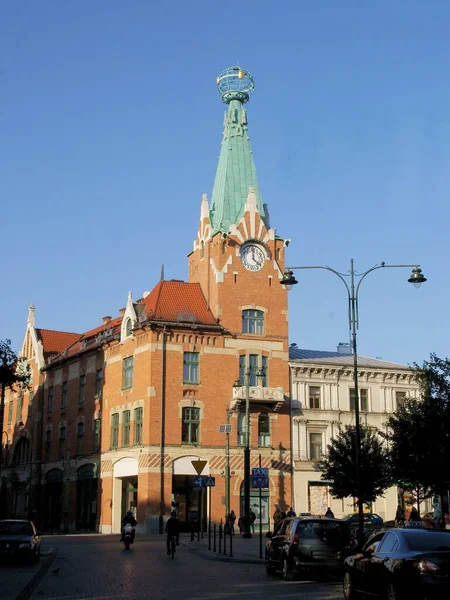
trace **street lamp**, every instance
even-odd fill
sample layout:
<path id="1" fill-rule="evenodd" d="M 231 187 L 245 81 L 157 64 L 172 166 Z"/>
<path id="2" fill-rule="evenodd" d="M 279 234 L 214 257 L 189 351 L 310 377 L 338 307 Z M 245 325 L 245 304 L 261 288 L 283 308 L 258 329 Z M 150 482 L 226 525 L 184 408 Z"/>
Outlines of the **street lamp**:
<path id="1" fill-rule="evenodd" d="M 244 371 L 245 401 L 245 434 L 244 457 L 244 495 L 243 538 L 252 538 L 250 527 L 250 439 L 250 413 L 249 409 L 250 389 L 250 382 L 253 375 L 256 383 L 257 378 L 263 378 L 265 373 L 263 368 L 258 368 L 255 366 L 251 365 Z M 242 387 L 242 382 L 240 377 L 234 382 L 234 387 L 238 388 Z"/>
<path id="2" fill-rule="evenodd" d="M 426 280 L 419 265 L 403 264 L 388 265 L 384 262 L 380 262 L 364 272 L 358 274 L 354 268 L 354 260 L 351 259 L 349 273 L 342 273 L 327 266 L 307 266 L 287 267 L 283 277 L 280 281 L 280 285 L 285 285 L 288 290 L 298 283 L 293 274 L 293 270 L 299 269 L 324 269 L 333 273 L 341 279 L 347 289 L 348 299 L 349 332 L 351 332 L 352 348 L 354 363 L 355 411 L 355 470 L 358 501 L 358 543 L 362 544 L 364 540 L 364 524 L 363 505 L 361 496 L 360 477 L 360 463 L 361 439 L 358 376 L 357 347 L 356 336 L 359 327 L 358 300 L 359 288 L 364 278 L 373 271 L 382 268 L 412 268 L 412 272 L 408 281 L 418 288 Z M 350 286 L 347 282 L 345 278 L 350 278 Z M 355 279 L 358 281 L 355 289 Z"/>

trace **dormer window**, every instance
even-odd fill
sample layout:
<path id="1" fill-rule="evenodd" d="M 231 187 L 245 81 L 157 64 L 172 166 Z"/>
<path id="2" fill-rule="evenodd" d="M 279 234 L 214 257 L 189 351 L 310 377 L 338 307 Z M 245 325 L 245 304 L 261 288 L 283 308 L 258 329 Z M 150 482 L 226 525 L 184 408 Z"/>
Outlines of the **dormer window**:
<path id="1" fill-rule="evenodd" d="M 132 334 L 133 327 L 132 326 L 132 321 L 129 317 L 126 322 L 126 327 L 125 329 L 126 337 L 130 337 Z"/>

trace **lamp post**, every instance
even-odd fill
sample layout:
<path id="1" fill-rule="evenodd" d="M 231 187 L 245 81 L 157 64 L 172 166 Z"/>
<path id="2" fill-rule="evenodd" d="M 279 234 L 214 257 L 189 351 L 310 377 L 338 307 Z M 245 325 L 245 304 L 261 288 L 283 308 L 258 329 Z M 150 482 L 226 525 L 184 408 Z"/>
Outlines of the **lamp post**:
<path id="1" fill-rule="evenodd" d="M 362 544 L 364 540 L 364 524 L 363 505 L 360 474 L 361 435 L 358 381 L 357 342 L 356 336 L 359 326 L 358 299 L 359 289 L 363 280 L 369 273 L 382 268 L 412 268 L 412 272 L 408 282 L 413 283 L 415 287 L 419 287 L 426 280 L 419 265 L 407 264 L 400 264 L 388 265 L 384 262 L 378 263 L 366 271 L 358 274 L 354 268 L 354 259 L 351 259 L 349 273 L 342 273 L 326 265 L 320 266 L 305 266 L 287 267 L 280 284 L 286 286 L 289 291 L 297 282 L 293 274 L 293 270 L 299 269 L 323 269 L 331 272 L 338 276 L 345 285 L 348 296 L 348 307 L 349 329 L 351 336 L 351 345 L 353 354 L 354 370 L 355 405 L 355 468 L 356 488 L 358 500 L 358 543 Z M 350 283 L 345 279 L 349 277 Z"/>
<path id="2" fill-rule="evenodd" d="M 250 365 L 244 372 L 245 398 L 245 433 L 244 456 L 244 498 L 243 533 L 242 538 L 252 538 L 250 527 L 250 440 L 250 413 L 249 409 L 250 399 L 250 385 L 252 376 L 255 376 L 255 384 L 257 378 L 264 377 L 264 369 Z M 235 381 L 234 388 L 242 387 L 241 377 Z"/>

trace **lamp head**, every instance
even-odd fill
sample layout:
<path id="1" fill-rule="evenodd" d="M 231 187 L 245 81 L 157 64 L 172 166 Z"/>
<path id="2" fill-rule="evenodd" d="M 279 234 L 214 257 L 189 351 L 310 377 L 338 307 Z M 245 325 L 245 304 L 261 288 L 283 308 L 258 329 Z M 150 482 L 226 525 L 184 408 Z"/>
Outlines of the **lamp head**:
<path id="1" fill-rule="evenodd" d="M 421 269 L 417 266 L 415 266 L 412 270 L 411 276 L 408 280 L 408 282 L 413 284 L 416 289 L 420 287 L 422 283 L 426 282 L 427 280 L 424 276 Z"/>
<path id="2" fill-rule="evenodd" d="M 291 287 L 299 282 L 294 278 L 293 271 L 290 270 L 285 272 L 283 277 L 280 281 L 280 285 L 285 285 L 288 291 L 293 288 Z"/>

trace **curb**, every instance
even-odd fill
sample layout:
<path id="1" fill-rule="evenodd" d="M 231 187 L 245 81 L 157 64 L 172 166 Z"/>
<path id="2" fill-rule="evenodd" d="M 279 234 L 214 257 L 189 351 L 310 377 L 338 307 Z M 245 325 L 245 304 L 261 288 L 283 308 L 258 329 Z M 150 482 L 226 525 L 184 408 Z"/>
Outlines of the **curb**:
<path id="1" fill-rule="evenodd" d="M 47 552 L 40 555 L 46 557 L 46 559 L 32 578 L 28 583 L 15 598 L 15 600 L 28 600 L 46 573 L 53 561 L 56 555 L 56 551 L 52 548 Z"/>
<path id="2" fill-rule="evenodd" d="M 207 560 L 214 561 L 219 561 L 233 563 L 255 564 L 259 565 L 264 566 L 264 559 L 257 558 L 235 557 L 230 557 L 226 555 L 219 554 L 219 553 L 192 546 L 187 542 L 181 542 L 187 549 L 188 551 L 198 555 Z"/>

